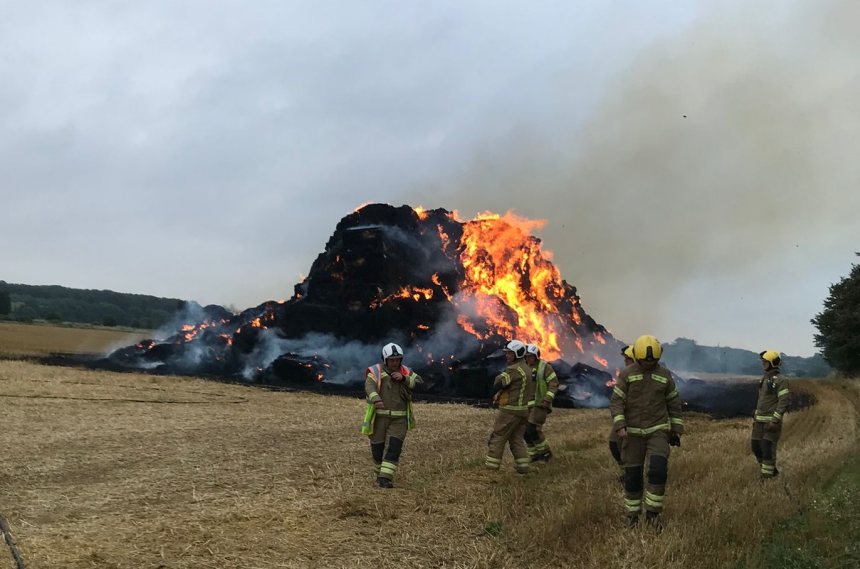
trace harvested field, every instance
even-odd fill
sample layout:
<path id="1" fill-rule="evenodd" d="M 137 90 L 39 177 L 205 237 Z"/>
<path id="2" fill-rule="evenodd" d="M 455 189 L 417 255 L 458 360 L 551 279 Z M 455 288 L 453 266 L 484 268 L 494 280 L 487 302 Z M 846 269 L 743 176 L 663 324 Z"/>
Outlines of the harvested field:
<path id="1" fill-rule="evenodd" d="M 40 355 L 54 352 L 73 353 L 102 353 L 109 349 L 135 343 L 146 337 L 149 331 L 92 327 L 59 326 L 47 324 L 27 324 L 8 322 L 0 322 L 0 354 L 13 355 Z"/>
<path id="2" fill-rule="evenodd" d="M 671 459 L 665 531 L 658 536 L 645 530 L 624 531 L 621 521 L 621 489 L 605 441 L 609 423 L 607 410 L 556 410 L 549 419 L 547 433 L 558 458 L 523 479 L 514 475 L 509 454 L 500 473 L 485 472 L 481 466 L 494 411 L 453 404 L 417 404 L 418 428 L 408 436 L 395 491 L 373 488 L 367 440 L 357 433 L 363 404 L 359 400 L 313 394 L 273 392 L 188 378 L 121 374 L 41 366 L 21 361 L 0 361 L 0 400 L 3 422 L 0 512 L 8 519 L 28 568 L 356 567 L 361 565 L 381 567 L 732 567 L 750 553 L 778 521 L 797 511 L 815 488 L 858 448 L 858 388 L 856 383 L 796 381 L 792 387 L 814 393 L 818 404 L 788 416 L 780 449 L 781 478 L 761 485 L 748 449 L 748 419 L 713 420 L 705 416 L 688 417 L 688 435 Z M 10 555 L 0 551 L 0 567 L 13 567 Z"/>

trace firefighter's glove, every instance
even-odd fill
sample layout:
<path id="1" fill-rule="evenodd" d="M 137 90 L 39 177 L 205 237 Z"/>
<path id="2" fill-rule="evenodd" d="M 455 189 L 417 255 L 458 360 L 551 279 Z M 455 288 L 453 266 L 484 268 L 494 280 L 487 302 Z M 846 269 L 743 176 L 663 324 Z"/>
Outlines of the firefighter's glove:
<path id="1" fill-rule="evenodd" d="M 679 434 L 675 432 L 671 432 L 669 435 L 669 442 L 670 446 L 675 446 L 680 447 L 681 445 L 681 438 Z"/>
<path id="2" fill-rule="evenodd" d="M 395 381 L 403 381 L 404 377 L 403 376 L 400 372 L 394 372 L 390 374 L 390 377 Z"/>
<path id="3" fill-rule="evenodd" d="M 375 409 L 380 410 L 384 409 L 384 405 L 382 400 L 378 400 L 373 403 Z"/>
<path id="4" fill-rule="evenodd" d="M 543 399 L 540 405 L 543 409 L 550 409 L 552 404 L 550 400 L 546 399 Z"/>

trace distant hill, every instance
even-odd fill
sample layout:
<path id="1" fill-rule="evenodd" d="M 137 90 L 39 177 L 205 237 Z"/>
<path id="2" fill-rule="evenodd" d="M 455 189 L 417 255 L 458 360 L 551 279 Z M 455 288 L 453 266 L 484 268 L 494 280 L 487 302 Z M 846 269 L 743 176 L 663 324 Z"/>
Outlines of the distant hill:
<path id="1" fill-rule="evenodd" d="M 688 338 L 677 338 L 675 341 L 664 345 L 664 354 L 661 361 L 671 370 L 679 372 L 696 372 L 745 375 L 761 375 L 762 369 L 758 353 L 748 350 L 717 346 L 703 346 Z M 818 354 L 808 358 L 784 355 L 782 369 L 785 374 L 802 377 L 823 377 L 830 373 L 831 369 L 822 356 Z"/>
<path id="2" fill-rule="evenodd" d="M 148 295 L 121 293 L 105 290 L 77 289 L 54 285 L 29 285 L 0 282 L 0 317 L 27 322 L 39 319 L 43 320 L 72 322 L 151 329 L 167 324 L 177 312 L 185 307 L 186 301 L 173 298 L 162 298 Z"/>

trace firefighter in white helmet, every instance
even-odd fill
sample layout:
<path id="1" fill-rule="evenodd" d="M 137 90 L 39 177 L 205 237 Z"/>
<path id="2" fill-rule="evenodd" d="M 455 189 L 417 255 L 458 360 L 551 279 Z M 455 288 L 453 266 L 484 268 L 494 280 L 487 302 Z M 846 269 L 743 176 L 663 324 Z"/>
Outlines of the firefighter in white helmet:
<path id="1" fill-rule="evenodd" d="M 624 485 L 625 495 L 625 508 L 628 526 L 635 526 L 644 507 L 647 523 L 660 528 L 659 516 L 662 512 L 668 472 L 668 460 L 671 446 L 679 446 L 684 424 L 681 412 L 681 400 L 671 372 L 658 363 L 662 353 L 662 345 L 653 335 L 642 335 L 633 343 L 633 356 L 636 361 L 621 372 L 614 388 L 610 404 L 615 429 L 621 442 L 625 473 Z"/>
<path id="2" fill-rule="evenodd" d="M 493 470 L 499 469 L 506 443 L 508 444 L 515 460 L 516 473 L 525 474 L 529 471 L 530 459 L 524 438 L 529 416 L 529 402 L 534 399 L 535 385 L 532 371 L 525 361 L 526 347 L 524 343 L 518 340 L 511 340 L 504 349 L 507 366 L 505 370 L 495 378 L 494 388 L 497 392 L 497 400 L 499 408 L 488 444 L 488 450 L 485 462 L 486 467 Z"/>
<path id="3" fill-rule="evenodd" d="M 780 373 L 781 357 L 778 351 L 768 350 L 760 353 L 760 358 L 764 369 L 764 373 L 758 387 L 758 396 L 752 429 L 751 444 L 752 451 L 758 461 L 762 478 L 771 478 L 779 474 L 776 464 L 776 448 L 781 434 L 783 418 L 789 403 L 789 388 L 787 379 Z"/>
<path id="4" fill-rule="evenodd" d="M 525 439 L 531 460 L 548 462 L 553 455 L 542 430 L 548 415 L 551 411 L 554 398 L 558 390 L 559 382 L 556 374 L 551 365 L 540 357 L 540 348 L 534 344 L 527 344 L 526 349 L 525 361 L 532 370 L 535 381 L 535 397 L 529 401 L 529 413 Z"/>
<path id="5" fill-rule="evenodd" d="M 404 350 L 398 345 L 390 342 L 382 348 L 382 362 L 368 367 L 365 372 L 365 389 L 367 397 L 367 403 L 361 433 L 370 436 L 371 453 L 378 485 L 383 488 L 392 488 L 394 475 L 397 469 L 407 431 L 414 427 L 415 422 L 412 410 L 412 391 L 421 378 L 413 371 L 402 364 Z"/>

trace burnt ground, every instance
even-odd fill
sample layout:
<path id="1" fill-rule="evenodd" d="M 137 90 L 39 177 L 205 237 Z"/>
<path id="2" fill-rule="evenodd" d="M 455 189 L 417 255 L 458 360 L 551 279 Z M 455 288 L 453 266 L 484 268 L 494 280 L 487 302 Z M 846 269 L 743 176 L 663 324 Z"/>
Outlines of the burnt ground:
<path id="1" fill-rule="evenodd" d="M 727 418 L 752 415 L 755 408 L 757 381 L 708 381 L 696 379 L 678 379 L 678 388 L 682 395 L 685 411 L 705 413 L 715 418 Z M 361 398 L 365 397 L 363 387 L 360 383 L 342 384 L 311 380 L 288 382 L 276 376 L 261 377 L 258 381 L 250 382 L 237 377 L 227 377 L 220 375 L 192 374 L 192 376 L 222 383 L 245 385 L 273 391 L 298 391 Z M 97 354 L 54 353 L 47 356 L 0 356 L 0 359 L 18 359 L 46 365 L 125 373 L 142 373 L 165 376 L 176 375 L 166 368 L 156 368 L 149 370 L 129 369 Z M 490 398 L 473 395 L 453 395 L 418 389 L 414 394 L 415 401 L 446 403 L 461 403 L 481 407 L 490 407 Z M 796 411 L 816 404 L 816 398 L 812 393 L 802 390 L 792 390 L 789 411 Z M 560 407 L 578 408 L 601 407 L 594 401 L 566 398 Z M 601 399 L 606 394 L 598 394 Z"/>

